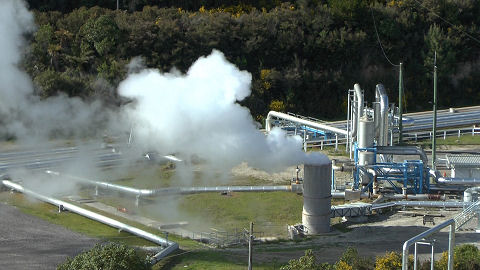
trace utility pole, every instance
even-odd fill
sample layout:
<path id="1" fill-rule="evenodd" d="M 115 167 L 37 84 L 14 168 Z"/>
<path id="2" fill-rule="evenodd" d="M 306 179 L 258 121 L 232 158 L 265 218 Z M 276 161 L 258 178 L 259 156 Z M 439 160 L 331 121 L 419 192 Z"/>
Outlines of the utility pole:
<path id="1" fill-rule="evenodd" d="M 252 256 L 253 238 L 254 240 L 253 231 L 253 227 L 254 223 L 252 221 L 250 224 L 249 241 L 248 258 L 248 270 L 252 270 L 252 264 L 253 260 Z"/>
<path id="2" fill-rule="evenodd" d="M 436 131 L 437 111 L 437 75 L 436 56 L 436 52 L 435 50 L 434 67 L 434 85 L 433 110 L 433 127 L 432 134 L 433 132 L 432 143 L 432 167 L 435 171 L 436 167 Z"/>
<path id="3" fill-rule="evenodd" d="M 399 113 L 399 122 L 398 126 L 399 128 L 399 132 L 398 143 L 401 145 L 403 142 L 403 133 L 402 135 L 403 129 L 402 117 L 403 111 L 403 80 L 402 67 L 403 63 L 401 62 L 400 61 L 399 68 Z"/>
<path id="4" fill-rule="evenodd" d="M 116 1 L 117 7 L 116 9 L 119 10 L 119 0 Z"/>

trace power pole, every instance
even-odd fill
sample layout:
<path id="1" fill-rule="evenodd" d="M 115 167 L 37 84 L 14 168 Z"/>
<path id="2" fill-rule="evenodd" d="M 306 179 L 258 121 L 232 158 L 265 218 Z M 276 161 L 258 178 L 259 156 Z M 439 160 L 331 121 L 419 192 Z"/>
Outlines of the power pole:
<path id="1" fill-rule="evenodd" d="M 117 7 L 116 9 L 119 10 L 119 0 L 116 1 Z"/>
<path id="2" fill-rule="evenodd" d="M 252 221 L 250 224 L 249 241 L 248 259 L 248 270 L 252 270 L 252 264 L 253 260 L 252 256 L 253 238 L 254 240 L 253 231 L 253 227 L 254 223 Z"/>
<path id="3" fill-rule="evenodd" d="M 433 132 L 432 143 L 432 167 L 435 171 L 436 167 L 436 131 L 437 111 L 437 75 L 436 56 L 436 52 L 435 50 L 434 67 L 434 85 L 433 110 L 433 127 L 432 134 Z"/>
<path id="4" fill-rule="evenodd" d="M 403 111 L 403 80 L 402 67 L 403 63 L 401 62 L 400 61 L 399 68 L 399 113 L 399 122 L 398 126 L 399 128 L 399 132 L 398 143 L 401 145 L 403 142 L 403 133 L 402 135 L 403 129 L 402 117 Z"/>

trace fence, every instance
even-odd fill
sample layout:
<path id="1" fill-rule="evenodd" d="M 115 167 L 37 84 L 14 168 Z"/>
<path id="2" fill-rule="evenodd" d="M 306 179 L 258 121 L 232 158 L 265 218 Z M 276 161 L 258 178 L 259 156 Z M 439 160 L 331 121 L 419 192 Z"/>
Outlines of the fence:
<path id="1" fill-rule="evenodd" d="M 213 229 L 209 232 L 185 232 L 178 234 L 183 238 L 188 238 L 210 245 L 217 247 L 226 247 L 235 245 L 239 245 L 248 244 L 248 232 L 246 233 L 244 229 L 240 230 L 236 229 L 233 231 L 222 231 Z M 263 238 L 265 232 L 255 231 L 254 234 L 256 238 Z"/>
<path id="2" fill-rule="evenodd" d="M 329 139 L 325 139 L 305 140 L 304 145 L 304 150 L 307 150 L 309 148 L 319 148 L 322 150 L 326 147 L 332 146 L 336 148 L 334 149 L 338 151 L 339 145 L 346 145 L 348 141 L 346 137 L 338 137 Z M 445 141 L 447 137 L 458 137 L 468 135 L 474 136 L 476 135 L 480 135 L 480 127 L 474 126 L 472 127 L 467 127 L 454 129 L 442 130 L 436 132 L 436 138 L 443 138 Z M 413 141 L 417 142 L 419 140 L 432 139 L 432 131 L 419 131 L 415 132 L 403 132 L 403 141 Z M 397 140 L 397 136 L 390 136 L 395 141 Z M 348 149 L 344 150 L 348 152 Z"/>

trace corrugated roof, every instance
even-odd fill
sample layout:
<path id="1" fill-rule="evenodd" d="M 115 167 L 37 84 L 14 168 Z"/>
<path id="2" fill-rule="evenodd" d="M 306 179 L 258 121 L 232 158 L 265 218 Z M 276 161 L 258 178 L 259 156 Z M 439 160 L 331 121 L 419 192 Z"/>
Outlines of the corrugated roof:
<path id="1" fill-rule="evenodd" d="M 450 167 L 480 167 L 480 153 L 479 155 L 469 154 L 450 154 L 446 155 L 447 165 Z"/>

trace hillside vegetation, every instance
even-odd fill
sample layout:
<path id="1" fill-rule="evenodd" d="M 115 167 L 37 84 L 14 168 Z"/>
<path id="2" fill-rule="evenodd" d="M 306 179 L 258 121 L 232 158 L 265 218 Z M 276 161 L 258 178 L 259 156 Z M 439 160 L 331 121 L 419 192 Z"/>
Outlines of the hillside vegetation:
<path id="1" fill-rule="evenodd" d="M 281 1 L 119 1 L 123 9 L 115 10 L 116 1 L 29 1 L 35 11 L 37 29 L 31 36 L 24 67 L 33 78 L 37 93 L 44 98 L 62 92 L 87 99 L 100 98 L 110 104 L 120 104 L 115 89 L 128 73 L 127 65 L 138 55 L 145 66 L 167 72 L 174 68 L 184 73 L 199 56 L 208 55 L 214 48 L 222 51 L 231 62 L 253 74 L 252 94 L 244 103 L 251 111 L 255 119 L 262 122 L 268 110 L 289 111 L 324 119 L 339 119 L 346 114 L 346 91 L 358 81 L 366 91 L 367 100 L 373 100 L 375 83 L 382 82 L 386 86 L 391 102 L 398 103 L 398 63 L 404 62 L 405 105 L 408 111 L 428 109 L 432 98 L 432 74 L 435 50 L 439 72 L 439 107 L 480 104 L 480 92 L 475 88 L 480 82 L 479 47 L 480 4 L 475 0 L 435 0 L 371 1 L 353 0 L 295 1 L 288 3 Z M 378 42 L 375 25 L 385 52 L 392 64 L 386 59 Z M 104 7 L 91 7 L 94 3 Z M 147 6 L 153 2 L 158 6 Z"/>

